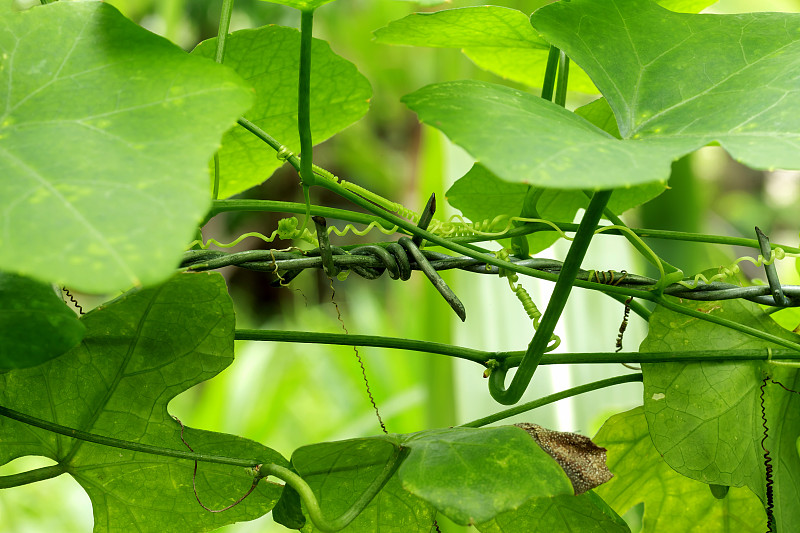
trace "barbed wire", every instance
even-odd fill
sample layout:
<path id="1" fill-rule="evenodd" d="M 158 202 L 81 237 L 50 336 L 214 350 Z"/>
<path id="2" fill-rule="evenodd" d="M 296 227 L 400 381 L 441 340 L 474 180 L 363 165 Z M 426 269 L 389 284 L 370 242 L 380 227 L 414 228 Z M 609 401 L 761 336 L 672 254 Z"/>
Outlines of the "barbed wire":
<path id="1" fill-rule="evenodd" d="M 305 252 L 298 250 L 251 250 L 240 252 L 229 252 L 210 250 L 190 250 L 185 253 L 181 267 L 193 271 L 206 271 L 231 266 L 274 274 L 278 271 L 285 284 L 306 269 L 323 269 L 323 260 L 318 249 Z M 419 263 L 409 256 L 404 248 L 393 242 L 385 246 L 373 245 L 358 246 L 349 250 L 331 246 L 332 261 L 339 270 L 352 272 L 367 279 L 377 279 L 387 272 L 392 279 L 409 279 L 412 270 L 421 270 Z M 715 281 L 711 283 L 698 283 L 694 289 L 678 283 L 667 286 L 664 290 L 665 294 L 688 300 L 707 301 L 743 299 L 761 304 L 775 306 L 776 302 L 771 287 L 767 285 L 741 286 L 723 282 Z M 458 269 L 484 275 L 499 275 L 502 269 L 470 257 L 449 255 L 429 250 L 419 250 L 436 271 Z M 605 271 L 581 270 L 576 279 L 621 287 L 641 289 L 657 285 L 658 279 L 614 270 Z M 563 263 L 554 259 L 534 258 L 522 259 L 509 258 L 513 264 L 547 273 L 558 274 Z M 790 285 L 779 285 L 785 298 L 782 307 L 800 307 L 800 286 Z"/>

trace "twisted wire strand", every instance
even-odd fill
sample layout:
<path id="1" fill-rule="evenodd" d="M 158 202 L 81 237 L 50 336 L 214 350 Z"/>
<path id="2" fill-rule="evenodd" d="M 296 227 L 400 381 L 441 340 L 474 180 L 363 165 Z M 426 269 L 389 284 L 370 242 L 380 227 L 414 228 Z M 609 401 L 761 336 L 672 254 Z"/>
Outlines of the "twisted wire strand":
<path id="1" fill-rule="evenodd" d="M 765 509 L 767 516 L 767 532 L 772 533 L 774 521 L 774 487 L 772 459 L 768 450 L 764 444 L 768 438 L 768 429 L 764 397 L 765 395 L 765 388 L 769 378 L 765 377 L 762 381 L 760 388 L 760 406 L 763 432 L 763 436 L 760 443 L 762 448 L 765 468 L 765 488 L 766 504 Z"/>
<path id="2" fill-rule="evenodd" d="M 189 270 L 198 271 L 210 270 L 232 265 L 252 270 L 274 273 L 277 267 L 287 281 L 308 268 L 321 268 L 323 262 L 314 252 L 254 250 L 233 253 L 211 250 L 190 250 L 185 253 L 181 267 Z M 408 279 L 411 270 L 419 270 L 419 266 L 405 254 L 395 242 L 387 245 L 366 245 L 347 250 L 333 246 L 333 260 L 337 267 L 348 270 L 368 279 L 376 279 L 388 270 L 392 279 Z M 712 301 L 732 299 L 745 299 L 756 303 L 775 306 L 769 285 L 741 286 L 715 281 L 708 284 L 700 284 L 692 290 L 677 282 L 664 289 L 664 294 L 695 301 Z M 473 258 L 462 256 L 453 256 L 429 250 L 421 250 L 435 270 L 459 269 L 479 274 L 498 275 L 502 269 Z M 576 279 L 611 284 L 621 287 L 645 289 L 656 285 L 659 280 L 620 271 L 590 271 L 580 271 Z M 560 261 L 538 258 L 520 259 L 510 258 L 511 263 L 549 273 L 558 273 L 562 265 Z M 782 288 L 789 301 L 788 307 L 800 306 L 800 286 L 783 284 Z"/>

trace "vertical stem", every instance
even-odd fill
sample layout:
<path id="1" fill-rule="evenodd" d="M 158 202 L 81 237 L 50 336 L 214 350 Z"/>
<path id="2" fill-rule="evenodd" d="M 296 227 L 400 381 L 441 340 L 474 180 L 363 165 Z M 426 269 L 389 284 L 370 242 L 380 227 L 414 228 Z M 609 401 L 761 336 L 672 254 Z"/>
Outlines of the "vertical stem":
<path id="1" fill-rule="evenodd" d="M 215 63 L 223 64 L 225 50 L 225 46 L 231 19 L 234 0 L 223 0 L 221 9 L 215 54 Z M 220 167 L 219 152 L 214 154 L 214 180 L 212 194 L 214 200 L 218 199 L 220 175 Z"/>
<path id="2" fill-rule="evenodd" d="M 311 55 L 313 20 L 313 10 L 301 11 L 301 43 L 299 73 L 298 100 L 298 118 L 299 134 L 301 145 L 301 164 L 300 175 L 302 183 L 307 186 L 314 185 L 315 180 L 312 165 L 312 142 L 310 110 Z"/>
<path id="3" fill-rule="evenodd" d="M 554 90 L 557 70 L 560 54 L 560 50 L 554 46 L 551 45 L 549 52 L 542 89 L 541 98 L 552 101 Z"/>
<path id="4" fill-rule="evenodd" d="M 492 397 L 501 404 L 510 405 L 518 401 L 526 389 L 537 368 L 566 303 L 583 259 L 593 236 L 595 228 L 611 195 L 612 190 L 596 191 L 585 213 L 572 243 L 539 326 L 509 387 L 505 388 L 505 379 L 507 368 L 503 367 L 495 369 L 490 376 L 489 387 Z"/>
<path id="5" fill-rule="evenodd" d="M 559 54 L 558 67 L 558 76 L 556 88 L 556 92 L 554 102 L 562 107 L 565 107 L 569 70 L 569 58 L 562 50 Z"/>

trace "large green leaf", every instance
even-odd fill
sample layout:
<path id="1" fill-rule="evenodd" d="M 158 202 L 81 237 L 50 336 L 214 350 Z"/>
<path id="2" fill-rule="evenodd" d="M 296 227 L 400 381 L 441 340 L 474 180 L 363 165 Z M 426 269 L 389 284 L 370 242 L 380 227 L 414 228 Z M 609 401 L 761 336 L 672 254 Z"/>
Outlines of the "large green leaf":
<path id="1" fill-rule="evenodd" d="M 594 189 L 622 187 L 668 179 L 673 148 L 645 142 L 619 140 L 580 117 L 557 105 L 536 96 L 499 85 L 475 81 L 457 81 L 430 85 L 404 97 L 403 101 L 419 115 L 420 120 L 441 130 L 503 180 L 559 189 Z"/>
<path id="2" fill-rule="evenodd" d="M 180 259 L 180 255 L 210 204 L 208 161 L 218 146 L 220 137 L 251 104 L 251 95 L 244 82 L 229 69 L 188 55 L 170 42 L 133 24 L 106 2 L 59 2 L 16 13 L 4 1 L 0 6 L 0 196 L 6 205 L 0 228 L 0 268 L 90 292 L 110 292 L 136 284 L 153 284 L 167 279 Z"/>
<path id="3" fill-rule="evenodd" d="M 225 64 L 233 68 L 256 88 L 256 104 L 244 115 L 294 152 L 299 152 L 300 146 L 297 119 L 298 98 L 297 94 L 300 33 L 294 29 L 277 26 L 267 26 L 252 30 L 243 30 L 232 33 L 226 42 Z M 315 143 L 321 142 L 358 120 L 367 112 L 371 95 L 370 84 L 352 63 L 334 53 L 327 42 L 315 39 L 312 44 L 311 107 L 312 136 Z M 266 180 L 283 163 L 276 158 L 275 151 L 242 127 L 238 127 L 225 134 L 220 152 L 220 197 L 226 197 L 248 189 Z M 213 58 L 217 39 L 210 39 L 199 44 L 192 54 Z"/>
<path id="4" fill-rule="evenodd" d="M 357 522 L 369 530 L 384 531 L 429 531 L 433 515 L 431 507 L 459 524 L 467 525 L 486 522 L 501 513 L 515 510 L 533 498 L 547 498 L 573 494 L 572 485 L 560 466 L 523 430 L 510 426 L 478 429 L 468 428 L 435 429 L 407 435 L 396 435 L 313 445 L 297 450 L 292 458 L 292 465 L 314 488 L 327 516 L 336 517 L 351 505 L 383 469 L 389 454 L 397 447 L 407 449 L 407 454 L 393 478 Z"/>
<path id="5" fill-rule="evenodd" d="M 640 502 L 644 502 L 643 533 L 762 533 L 766 527 L 766 518 L 763 506 L 753 492 L 746 488 L 731 488 L 723 499 L 715 498 L 706 484 L 686 477 L 674 471 L 661 457 L 652 444 L 643 409 L 641 407 L 610 417 L 593 440 L 608 449 L 608 467 L 616 474 L 612 480 L 595 490 L 616 512 L 623 514 Z"/>
<path id="6" fill-rule="evenodd" d="M 464 216 L 475 222 L 492 221 L 499 215 L 513 217 L 520 216 L 529 187 L 522 184 L 508 182 L 500 179 L 480 164 L 475 164 L 468 173 L 456 181 L 446 194 L 448 202 L 462 212 Z M 553 189 L 545 189 L 537 203 L 537 210 L 541 218 L 553 221 L 572 222 L 579 208 L 586 209 L 590 200 L 582 191 Z M 657 196 L 665 189 L 663 184 L 656 182 L 615 191 L 609 203 L 609 209 L 618 215 Z M 535 253 L 545 249 L 559 239 L 559 233 L 551 231 L 544 231 L 528 235 L 530 252 Z M 491 228 L 491 231 L 503 231 L 507 226 L 507 220 Z"/>
<path id="7" fill-rule="evenodd" d="M 645 413 L 654 445 L 667 463 L 678 472 L 702 482 L 733 486 L 746 485 L 765 502 L 765 468 L 761 443 L 763 435 L 760 396 L 763 376 L 772 377 L 791 389 L 800 390 L 800 373 L 792 367 L 775 365 L 767 362 L 729 363 L 668 363 L 643 365 Z M 779 386 L 769 383 L 763 389 L 769 437 L 765 443 L 774 465 L 775 514 L 779 531 L 793 531 L 800 522 L 800 508 L 796 505 L 800 494 L 800 460 L 795 443 L 800 431 L 800 395 L 788 392 Z M 700 350 L 712 346 L 719 350 L 748 348 L 765 351 L 774 345 L 712 323 L 658 308 L 651 317 L 648 336 L 642 344 L 640 351 Z M 696 309 L 759 329 L 796 342 L 799 337 L 779 327 L 756 304 L 739 300 L 692 305 Z"/>
<path id="8" fill-rule="evenodd" d="M 530 22 L 548 40 L 563 49 L 589 73 L 614 110 L 622 140 L 618 140 L 550 102 L 498 85 L 465 81 L 431 85 L 403 98 L 424 122 L 440 129 L 503 180 L 553 188 L 616 188 L 668 179 L 672 161 L 710 142 L 719 142 L 736 158 L 756 168 L 800 168 L 800 116 L 797 84 L 793 81 L 800 73 L 800 16 L 781 14 L 727 15 L 697 15 L 672 13 L 647 0 L 614 0 L 612 10 L 608 3 L 580 0 L 550 4 L 535 12 Z"/>
<path id="9" fill-rule="evenodd" d="M 0 363 L 0 370 L 31 367 L 37 365 L 64 353 L 78 344 L 84 336 L 85 328 L 76 315 L 54 292 L 52 287 L 18 275 L 0 272 Z"/>
<path id="10" fill-rule="evenodd" d="M 531 19 L 533 25 L 548 41 L 565 50 L 574 61 L 584 68 L 607 99 L 617 118 L 622 137 L 628 139 L 657 139 L 675 146 L 674 156 L 680 155 L 688 142 L 698 147 L 717 140 L 735 159 L 756 168 L 800 168 L 800 86 L 796 83 L 800 72 L 800 14 L 758 13 L 735 15 L 697 15 L 671 12 L 648 0 L 610 0 L 606 2 L 575 0 L 550 4 L 535 12 Z"/>
<path id="11" fill-rule="evenodd" d="M 501 514 L 491 521 L 475 526 L 483 533 L 609 533 L 629 533 L 630 530 L 623 519 L 619 516 L 598 496 L 591 491 L 577 496 L 573 495 L 559 496 L 551 498 L 539 498 L 531 500 L 519 509 Z"/>
<path id="12" fill-rule="evenodd" d="M 417 46 L 458 48 L 479 67 L 502 77 L 533 87 L 541 87 L 550 46 L 531 26 L 527 15 L 518 10 L 496 6 L 478 6 L 446 10 L 430 13 L 414 13 L 375 31 L 375 41 L 385 44 Z M 594 94 L 599 92 L 590 79 L 579 67 L 573 65 L 570 70 L 569 85 L 570 90 Z M 663 0 L 659 3 L 675 11 L 696 12 L 712 4 L 715 0 Z"/>
<path id="13" fill-rule="evenodd" d="M 73 428 L 110 437 L 185 451 L 180 426 L 167 412 L 167 403 L 182 391 L 219 373 L 233 361 L 234 314 L 223 279 L 217 274 L 180 274 L 162 286 L 131 292 L 81 318 L 88 332 L 81 345 L 60 357 L 33 368 L 0 374 L 0 405 Z M 262 481 L 254 494 L 226 513 L 211 514 L 199 506 L 192 490 L 192 462 L 97 445 L 54 434 L 0 416 L 0 465 L 23 455 L 39 455 L 53 459 L 81 484 L 92 500 L 96 531 L 139 531 L 168 532 L 207 531 L 235 521 L 253 519 L 269 511 L 279 496 L 280 486 Z M 214 509 L 227 506 L 246 492 L 254 478 L 242 468 L 201 462 L 198 469 L 197 490 L 204 504 Z M 289 465 L 278 453 L 255 442 L 230 435 L 186 428 L 183 436 L 196 452 L 253 459 L 259 462 Z"/>

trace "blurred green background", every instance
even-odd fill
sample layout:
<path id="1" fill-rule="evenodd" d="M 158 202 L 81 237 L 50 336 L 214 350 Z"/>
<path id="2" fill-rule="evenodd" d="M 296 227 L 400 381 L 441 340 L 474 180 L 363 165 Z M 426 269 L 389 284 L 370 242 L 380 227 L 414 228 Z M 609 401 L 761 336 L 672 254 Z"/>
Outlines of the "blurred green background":
<path id="1" fill-rule="evenodd" d="M 469 169 L 473 160 L 436 131 L 419 125 L 415 116 L 399 102 L 400 97 L 432 82 L 469 78 L 503 81 L 479 69 L 457 50 L 392 47 L 372 43 L 372 31 L 412 12 L 483 4 L 460 0 L 425 9 L 412 2 L 389 0 L 340 0 L 320 8 L 315 18 L 315 36 L 329 41 L 334 51 L 355 63 L 373 86 L 372 108 L 365 118 L 315 150 L 315 162 L 343 177 L 419 211 L 433 191 L 441 200 L 449 186 Z M 169 409 L 189 426 L 237 434 L 263 443 L 289 456 L 296 447 L 315 442 L 374 434 L 380 432 L 352 347 L 237 342 L 236 362 L 220 376 L 181 395 Z M 454 272 L 443 275 L 467 306 L 469 321 L 462 325 L 426 279 L 416 276 L 406 283 L 388 280 L 366 281 L 354 276 L 335 282 L 336 299 L 349 332 L 430 340 L 492 350 L 525 349 L 532 333 L 530 322 L 504 281 Z M 623 216 L 630 226 L 683 230 L 751 237 L 756 224 L 776 242 L 797 245 L 800 185 L 797 172 L 760 172 L 737 165 L 720 149 L 707 148 L 675 164 L 669 190 L 646 207 Z M 501 409 L 490 397 L 479 366 L 432 355 L 368 348 L 360 350 L 375 399 L 390 432 L 409 432 L 458 424 Z M 305 272 L 288 288 L 273 288 L 262 274 L 231 270 L 224 272 L 237 308 L 237 327 L 341 332 L 327 280 L 319 273 Z M 66 476 L 0 492 L 0 532 L 90 532 L 92 521 L 89 499 L 70 477 Z M 190 51 L 199 41 L 216 35 L 221 0 L 109 0 L 130 18 Z M 612 351 L 622 316 L 621 305 L 597 294 L 575 291 L 557 331 L 563 341 L 559 351 Z M 519 418 L 549 427 L 593 435 L 608 415 L 641 404 L 641 386 L 632 384 L 565 401 Z M 523 401 L 585 382 L 629 371 L 619 366 L 581 366 L 570 368 L 541 368 Z M 654 242 L 653 248 L 688 273 L 728 264 L 744 250 L 723 250 L 703 245 Z M 298 27 L 299 15 L 291 9 L 257 0 L 236 0 L 231 30 L 274 24 Z M 646 266 L 631 256 L 622 238 L 604 237 L 596 239 L 584 264 L 591 268 L 647 273 Z M 225 242 L 248 230 L 270 234 L 281 215 L 242 213 L 217 217 L 203 232 Z M 296 173 L 284 167 L 263 185 L 246 192 L 243 197 L 301 201 Z M 711 8 L 717 13 L 761 10 L 798 11 L 799 0 L 723 0 Z M 287 531 L 267 517 L 221 529 L 226 532 Z M 646 327 L 634 316 L 625 337 L 625 350 L 636 350 Z M 530 13 L 546 2 L 539 0 L 500 0 L 493 3 Z M 24 458 L 0 468 L 0 474 L 8 474 L 48 463 L 36 458 Z M 549 285 L 526 280 L 525 285 L 543 310 L 550 290 Z M 797 283 L 798 274 L 787 260 L 780 272 L 785 283 Z M 315 203 L 350 208 L 337 198 L 316 192 Z M 560 241 L 544 255 L 563 259 L 567 246 Z M 239 249 L 263 246 L 260 241 L 246 241 Z M 353 243 L 353 236 L 333 239 L 334 243 Z M 439 216 L 452 214 L 440 200 Z M 465 531 L 447 523 L 442 531 Z M 383 238 L 377 231 L 368 238 Z"/>

